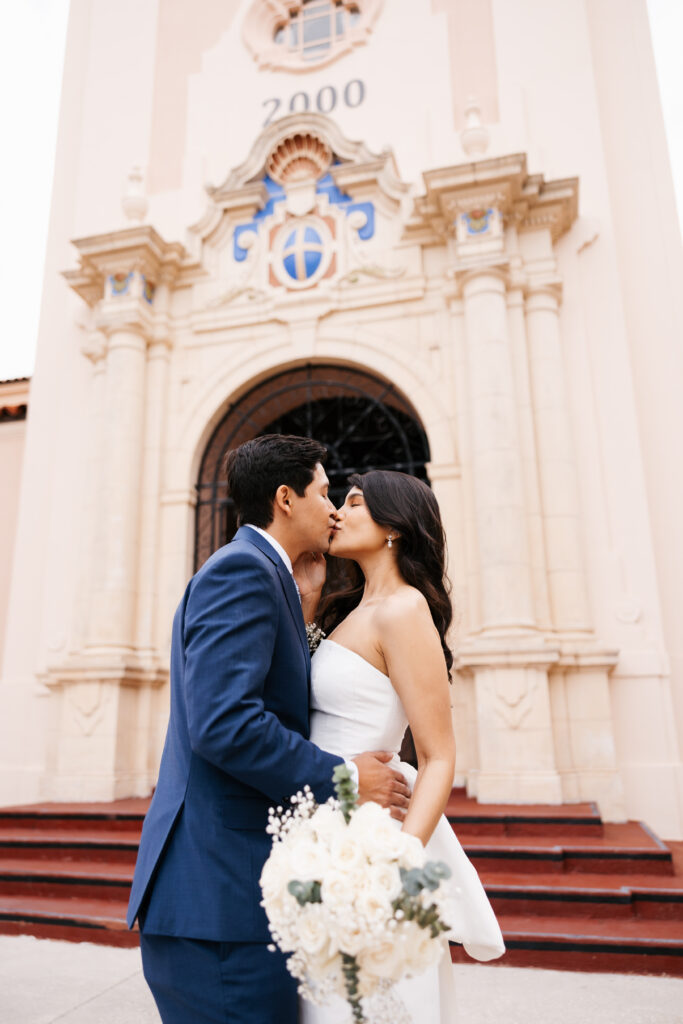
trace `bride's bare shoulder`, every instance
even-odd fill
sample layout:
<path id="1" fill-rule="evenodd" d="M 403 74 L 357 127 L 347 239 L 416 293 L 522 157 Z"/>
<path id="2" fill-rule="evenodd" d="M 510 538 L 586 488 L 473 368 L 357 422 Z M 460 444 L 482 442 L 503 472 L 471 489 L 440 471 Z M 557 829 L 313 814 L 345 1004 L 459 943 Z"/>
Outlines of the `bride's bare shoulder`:
<path id="1" fill-rule="evenodd" d="M 432 624 L 431 615 L 426 597 L 418 590 L 406 584 L 388 597 L 378 606 L 375 612 L 375 620 L 379 628 L 399 628 L 408 623 L 414 626 L 422 619 L 427 623 Z"/>

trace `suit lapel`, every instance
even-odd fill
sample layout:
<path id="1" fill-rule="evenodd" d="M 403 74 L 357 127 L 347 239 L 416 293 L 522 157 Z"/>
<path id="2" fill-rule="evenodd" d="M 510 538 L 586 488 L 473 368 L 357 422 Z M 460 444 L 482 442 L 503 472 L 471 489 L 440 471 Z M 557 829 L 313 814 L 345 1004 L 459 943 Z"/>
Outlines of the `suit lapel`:
<path id="1" fill-rule="evenodd" d="M 299 636 L 301 642 L 305 652 L 307 661 L 307 675 L 309 671 L 310 659 L 310 655 L 301 606 L 300 600 L 292 577 L 288 570 L 279 559 L 276 566 L 284 590 L 286 599 L 295 622 Z"/>
<path id="2" fill-rule="evenodd" d="M 247 527 L 241 527 L 236 534 L 234 540 L 245 540 L 254 545 L 273 562 L 277 570 L 284 592 L 286 600 L 293 618 L 306 657 L 307 675 L 310 684 L 310 655 L 301 606 L 298 594 L 292 576 L 273 546 L 256 531 Z"/>

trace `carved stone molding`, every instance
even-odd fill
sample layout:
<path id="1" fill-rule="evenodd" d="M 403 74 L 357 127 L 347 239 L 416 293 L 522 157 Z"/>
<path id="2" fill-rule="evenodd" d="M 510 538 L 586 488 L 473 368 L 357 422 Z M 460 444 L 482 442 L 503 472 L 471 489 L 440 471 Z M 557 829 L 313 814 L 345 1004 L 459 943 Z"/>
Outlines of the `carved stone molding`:
<path id="1" fill-rule="evenodd" d="M 379 153 L 372 152 L 365 143 L 348 139 L 343 133 L 335 121 L 322 114 L 312 113 L 295 113 L 274 122 L 261 132 L 244 162 L 231 171 L 223 183 L 217 187 L 208 187 L 207 192 L 216 204 L 221 204 L 226 197 L 235 193 L 249 183 L 258 183 L 268 170 L 269 161 L 286 140 L 301 136 L 308 136 L 330 150 L 342 165 L 349 164 L 357 166 L 374 165 L 385 181 L 402 190 L 406 188 L 400 181 L 392 152 L 387 149 Z M 335 166 L 334 173 L 339 173 L 339 168 Z"/>
<path id="2" fill-rule="evenodd" d="M 63 274 L 69 285 L 93 308 L 101 299 L 119 300 L 135 295 L 152 306 L 156 288 L 161 282 L 172 283 L 185 256 L 184 247 L 179 242 L 167 243 L 149 224 L 76 240 L 72 243 L 79 252 L 79 267 Z"/>
<path id="3" fill-rule="evenodd" d="M 80 688 L 78 693 L 90 695 L 82 698 L 88 707 L 93 703 L 95 690 L 82 689 L 86 684 L 93 685 L 107 683 L 138 688 L 144 686 L 160 687 L 168 678 L 168 667 L 154 658 L 140 658 L 130 654 L 97 653 L 93 652 L 73 656 L 59 664 L 51 666 L 40 677 L 40 683 L 50 692 L 74 686 Z"/>
<path id="4" fill-rule="evenodd" d="M 515 226 L 522 231 L 547 227 L 554 242 L 572 225 L 578 214 L 578 179 L 574 178 L 545 182 L 542 175 L 528 175 L 526 157 L 523 153 L 495 158 L 428 171 L 424 174 L 425 196 L 417 198 L 410 228 L 411 234 L 424 233 L 431 228 L 436 238 L 459 233 L 461 242 L 463 230 L 472 235 L 486 235 L 499 216 L 502 224 Z"/>
<path id="5" fill-rule="evenodd" d="M 244 43 L 260 69 L 279 70 L 301 73 L 316 70 L 332 63 L 358 46 L 366 43 L 383 6 L 383 0 L 342 0 L 343 7 L 359 14 L 357 24 L 348 25 L 342 38 L 334 39 L 327 52 L 315 60 L 304 61 L 299 53 L 291 53 L 287 46 L 276 42 L 275 35 L 278 29 L 286 27 L 292 14 L 296 14 L 302 9 L 302 0 L 253 0 L 244 19 L 242 32 Z M 337 12 L 332 11 L 331 18 Z"/>

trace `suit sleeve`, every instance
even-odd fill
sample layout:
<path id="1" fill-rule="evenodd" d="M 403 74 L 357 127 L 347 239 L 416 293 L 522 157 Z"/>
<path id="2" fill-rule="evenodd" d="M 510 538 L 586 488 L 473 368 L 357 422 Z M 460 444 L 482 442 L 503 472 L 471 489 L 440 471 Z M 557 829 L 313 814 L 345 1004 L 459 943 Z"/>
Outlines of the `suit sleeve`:
<path id="1" fill-rule="evenodd" d="M 271 667 L 280 608 L 274 581 L 264 566 L 244 553 L 239 552 L 216 562 L 197 578 L 189 594 L 185 615 L 185 686 L 190 742 L 194 752 L 234 777 L 279 803 L 309 784 L 319 802 L 332 795 L 332 772 L 343 759 L 321 750 L 298 733 L 288 729 L 264 705 L 264 683 Z"/>

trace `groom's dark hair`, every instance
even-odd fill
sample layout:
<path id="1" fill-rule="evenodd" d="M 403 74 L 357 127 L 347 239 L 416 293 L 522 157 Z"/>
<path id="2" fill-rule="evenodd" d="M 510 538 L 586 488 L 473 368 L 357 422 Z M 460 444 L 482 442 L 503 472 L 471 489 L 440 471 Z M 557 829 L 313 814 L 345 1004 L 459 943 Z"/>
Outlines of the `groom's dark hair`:
<path id="1" fill-rule="evenodd" d="M 275 493 L 282 484 L 290 487 L 301 497 L 313 479 L 316 465 L 325 463 L 328 449 L 313 439 L 291 435 L 267 434 L 248 441 L 228 453 L 226 463 L 229 494 L 236 507 L 239 525 L 250 523 L 264 529 L 272 523 Z"/>

